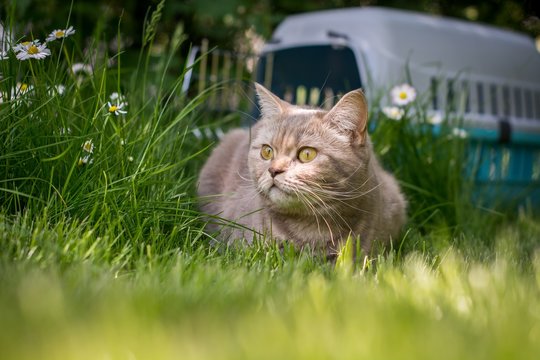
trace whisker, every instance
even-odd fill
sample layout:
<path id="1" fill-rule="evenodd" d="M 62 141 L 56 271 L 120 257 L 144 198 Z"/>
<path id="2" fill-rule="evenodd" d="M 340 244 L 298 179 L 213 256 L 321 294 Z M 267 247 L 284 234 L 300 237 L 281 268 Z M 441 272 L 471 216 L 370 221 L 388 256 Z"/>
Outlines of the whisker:
<path id="1" fill-rule="evenodd" d="M 318 230 L 319 234 L 321 234 L 318 217 L 319 218 L 320 216 L 325 223 L 329 233 L 332 244 L 334 244 L 334 237 L 332 229 L 332 227 L 329 223 L 325 216 L 315 207 L 303 193 L 299 193 L 301 199 L 305 200 L 305 204 L 312 210 L 313 214 L 316 219 L 318 226 Z M 332 220 L 335 220 L 332 218 L 331 216 Z"/>
<path id="2" fill-rule="evenodd" d="M 252 182 L 252 179 L 251 178 L 247 178 L 240 173 L 240 171 L 237 171 L 236 173 L 239 178 L 247 182 Z"/>
<path id="3" fill-rule="evenodd" d="M 342 215 L 338 210 L 333 207 L 327 205 L 326 201 L 313 191 L 311 189 L 302 187 L 300 193 L 303 197 L 308 199 L 305 193 L 311 195 L 318 204 L 325 210 L 327 215 L 329 215 L 331 219 L 336 226 L 339 226 L 340 223 L 346 225 L 349 230 L 352 231 L 348 222 Z M 323 214 L 317 211 L 322 217 Z M 299 187 L 297 186 L 294 188 L 299 189 Z M 324 215 L 323 219 L 327 219 Z"/>
<path id="4" fill-rule="evenodd" d="M 337 202 L 352 209 L 368 214 L 374 214 L 371 212 L 354 205 L 350 203 L 351 200 L 355 200 L 360 198 L 364 196 L 375 189 L 378 185 L 368 190 L 361 193 L 352 191 L 347 192 L 331 191 L 324 189 L 312 189 L 305 184 L 299 183 L 294 185 L 302 191 L 308 193 L 312 196 L 316 198 L 318 202 L 322 205 L 326 205 L 327 209 L 329 209 L 327 202 Z"/>

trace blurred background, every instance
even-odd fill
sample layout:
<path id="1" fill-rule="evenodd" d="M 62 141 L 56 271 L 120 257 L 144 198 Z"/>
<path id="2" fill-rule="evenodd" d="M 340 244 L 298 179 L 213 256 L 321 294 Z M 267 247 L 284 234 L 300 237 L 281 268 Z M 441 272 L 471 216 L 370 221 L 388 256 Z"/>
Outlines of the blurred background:
<path id="1" fill-rule="evenodd" d="M 163 15 L 159 24 L 156 40 L 156 46 L 167 43 L 177 24 L 181 22 L 188 37 L 187 43 L 200 44 L 203 38 L 209 39 L 209 43 L 222 49 L 228 49 L 258 51 L 257 47 L 262 46 L 260 39 L 268 39 L 277 25 L 288 15 L 324 9 L 359 6 L 380 6 L 411 10 L 481 22 L 526 33 L 535 38 L 540 39 L 539 0 L 519 0 L 422 0 L 414 1 L 392 0 L 320 0 L 306 1 L 284 0 L 173 0 L 165 1 Z M 160 4 L 159 0 L 128 1 L 116 0 L 76 0 L 71 3 L 64 0 L 17 0 L 15 10 L 6 5 L 13 1 L 3 0 L 4 4 L 0 9 L 0 14 L 4 19 L 9 11 L 15 11 L 14 17 L 18 19 L 27 19 L 26 30 L 30 32 L 33 27 L 43 29 L 63 27 L 70 16 L 69 23 L 76 28 L 79 36 L 88 37 L 96 31 L 96 24 L 100 24 L 99 29 L 107 39 L 113 39 L 118 30 L 120 22 L 123 41 L 136 48 L 141 45 L 141 37 L 145 16 L 149 15 L 149 8 L 154 9 Z M 253 49 L 245 49 L 246 45 Z"/>

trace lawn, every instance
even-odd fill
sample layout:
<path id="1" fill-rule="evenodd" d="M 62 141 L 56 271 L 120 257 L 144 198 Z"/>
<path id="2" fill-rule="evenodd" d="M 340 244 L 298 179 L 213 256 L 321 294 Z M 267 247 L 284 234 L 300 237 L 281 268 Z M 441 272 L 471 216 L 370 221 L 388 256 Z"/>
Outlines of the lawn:
<path id="1" fill-rule="evenodd" d="M 408 108 L 399 122 L 388 119 L 372 104 L 372 139 L 386 166 L 395 172 L 409 198 L 409 221 L 399 243 L 382 256 L 368 258 L 344 252 L 335 263 L 310 250 L 261 242 L 247 248 L 216 246 L 204 229 L 204 218 L 198 211 L 195 193 L 197 173 L 216 141 L 203 130 L 229 127 L 239 122 L 238 116 L 210 117 L 204 101 L 215 89 L 189 98 L 179 91 L 187 68 L 178 52 L 183 36 L 179 28 L 160 57 L 151 51 L 154 33 L 147 28 L 146 42 L 137 58 L 125 65 L 123 51 L 93 52 L 93 59 L 78 45 L 76 33 L 45 42 L 48 32 L 32 34 L 42 42 L 22 44 L 34 38 L 17 34 L 18 51 L 8 50 L 0 61 L 0 264 L 0 359 L 226 359 L 255 358 L 478 359 L 536 358 L 540 352 L 540 224 L 531 207 L 509 208 L 482 205 L 468 174 L 466 156 L 472 144 L 455 133 L 450 114 L 434 132 L 421 98 Z M 37 55 L 44 58 L 21 59 L 24 55 Z"/>

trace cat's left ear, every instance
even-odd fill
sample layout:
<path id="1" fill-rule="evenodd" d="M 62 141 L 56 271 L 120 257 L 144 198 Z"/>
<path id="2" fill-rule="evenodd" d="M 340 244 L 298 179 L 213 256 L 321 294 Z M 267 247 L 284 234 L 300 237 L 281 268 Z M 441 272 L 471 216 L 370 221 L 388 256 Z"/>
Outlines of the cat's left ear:
<path id="1" fill-rule="evenodd" d="M 256 91 L 258 96 L 261 112 L 262 117 L 266 117 L 273 118 L 277 117 L 284 113 L 287 106 L 287 103 L 282 100 L 267 89 L 263 86 L 258 83 L 255 83 Z"/>
<path id="2" fill-rule="evenodd" d="M 351 136 L 353 141 L 359 144 L 363 144 L 366 142 L 368 115 L 368 108 L 366 98 L 361 90 L 354 90 L 344 95 L 332 109 L 325 115 L 325 120 L 330 122 L 341 131 Z"/>

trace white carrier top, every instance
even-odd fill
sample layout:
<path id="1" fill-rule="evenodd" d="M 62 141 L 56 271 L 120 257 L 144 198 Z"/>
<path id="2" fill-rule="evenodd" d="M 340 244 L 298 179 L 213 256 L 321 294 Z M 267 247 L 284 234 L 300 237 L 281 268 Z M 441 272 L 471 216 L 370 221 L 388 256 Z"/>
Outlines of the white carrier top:
<path id="1" fill-rule="evenodd" d="M 466 99 L 461 102 L 461 109 L 472 126 L 487 129 L 498 129 L 501 120 L 510 124 L 513 131 L 540 134 L 540 56 L 531 37 L 516 32 L 476 23 L 400 10 L 372 7 L 362 7 L 314 12 L 287 17 L 278 27 L 263 51 L 263 55 L 293 48 L 322 45 L 342 46 L 351 49 L 355 56 L 363 86 L 369 91 L 372 86 L 385 90 L 406 80 L 408 72 L 414 86 L 421 92 L 432 92 L 434 111 L 448 109 L 449 101 L 457 102 L 457 94 L 465 94 Z"/>

